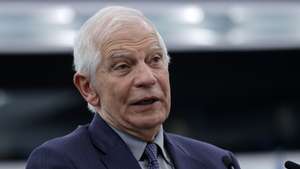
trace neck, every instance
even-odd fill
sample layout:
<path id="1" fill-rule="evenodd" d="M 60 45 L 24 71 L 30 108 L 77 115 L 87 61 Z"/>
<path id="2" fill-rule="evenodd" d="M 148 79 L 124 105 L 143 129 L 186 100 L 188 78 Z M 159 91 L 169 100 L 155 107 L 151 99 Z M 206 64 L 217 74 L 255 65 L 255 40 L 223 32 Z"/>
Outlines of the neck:
<path id="1" fill-rule="evenodd" d="M 152 142 L 155 138 L 156 134 L 157 135 L 161 128 L 162 124 L 160 124 L 156 126 L 148 128 L 141 128 L 135 127 L 129 126 L 131 127 L 124 126 L 120 124 L 116 123 L 110 118 L 104 114 L 103 113 L 99 113 L 99 114 L 103 119 L 108 124 L 112 127 L 126 133 L 135 137 L 143 141 L 148 142 Z"/>
<path id="2" fill-rule="evenodd" d="M 161 125 L 158 126 L 154 128 L 148 129 L 132 130 L 123 130 L 121 129 L 122 131 L 127 133 L 137 138 L 146 142 L 150 142 L 154 141 L 154 140 L 156 136 L 159 132 L 161 128 Z"/>

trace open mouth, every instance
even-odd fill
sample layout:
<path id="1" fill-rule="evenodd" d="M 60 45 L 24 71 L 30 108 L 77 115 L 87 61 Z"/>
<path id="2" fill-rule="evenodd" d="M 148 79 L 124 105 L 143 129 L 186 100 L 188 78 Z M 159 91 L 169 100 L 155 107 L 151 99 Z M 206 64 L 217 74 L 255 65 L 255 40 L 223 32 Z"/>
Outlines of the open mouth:
<path id="1" fill-rule="evenodd" d="M 133 103 L 132 105 L 149 105 L 154 103 L 158 101 L 159 101 L 159 99 L 154 97 L 153 98 L 149 98 L 143 99 Z"/>

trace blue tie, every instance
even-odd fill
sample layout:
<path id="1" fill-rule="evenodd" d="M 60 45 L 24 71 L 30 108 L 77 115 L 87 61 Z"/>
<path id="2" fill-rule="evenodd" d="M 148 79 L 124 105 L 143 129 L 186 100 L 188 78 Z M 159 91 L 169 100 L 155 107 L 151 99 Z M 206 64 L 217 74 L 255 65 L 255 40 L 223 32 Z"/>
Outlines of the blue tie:
<path id="1" fill-rule="evenodd" d="M 145 152 L 144 152 L 148 159 L 148 169 L 159 169 L 159 164 L 157 156 L 157 148 L 156 144 L 152 143 L 148 143 L 145 149 Z"/>

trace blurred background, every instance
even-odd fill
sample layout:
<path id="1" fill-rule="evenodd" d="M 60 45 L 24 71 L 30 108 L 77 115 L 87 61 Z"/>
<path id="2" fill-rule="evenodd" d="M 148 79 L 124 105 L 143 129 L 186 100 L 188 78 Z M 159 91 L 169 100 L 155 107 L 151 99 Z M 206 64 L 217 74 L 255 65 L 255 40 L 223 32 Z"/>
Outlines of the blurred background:
<path id="1" fill-rule="evenodd" d="M 73 69 L 72 64 L 72 46 L 75 35 L 83 22 L 101 8 L 110 5 L 123 5 L 141 10 L 155 24 L 165 40 L 171 57 L 170 74 L 172 93 L 172 106 L 171 115 L 165 125 L 166 130 L 209 142 L 232 151 L 236 154 L 243 169 L 281 169 L 286 159 L 300 163 L 300 65 L 300 2 L 291 0 L 283 1 L 237 1 L 219 0 L 185 1 L 92 1 L 68 0 L 70 1 L 13 0 L 9 1 L 1 0 L 0 6 L 0 169 L 23 169 L 31 151 L 46 140 L 69 133 L 79 125 L 87 124 L 93 116 L 87 109 L 86 104 L 72 84 Z"/>

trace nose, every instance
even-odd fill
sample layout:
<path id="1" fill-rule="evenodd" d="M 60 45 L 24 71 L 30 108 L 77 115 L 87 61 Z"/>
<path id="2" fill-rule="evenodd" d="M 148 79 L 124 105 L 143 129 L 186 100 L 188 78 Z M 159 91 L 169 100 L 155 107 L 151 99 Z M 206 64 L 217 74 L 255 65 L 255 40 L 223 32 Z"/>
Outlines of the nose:
<path id="1" fill-rule="evenodd" d="M 149 88 L 154 85 L 157 81 L 157 78 L 156 80 L 155 75 L 152 68 L 147 65 L 148 64 L 143 63 L 138 66 L 137 67 L 134 81 L 134 85 L 138 88 Z"/>

